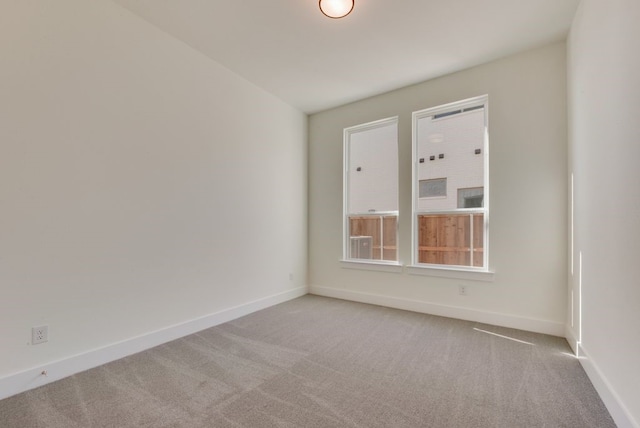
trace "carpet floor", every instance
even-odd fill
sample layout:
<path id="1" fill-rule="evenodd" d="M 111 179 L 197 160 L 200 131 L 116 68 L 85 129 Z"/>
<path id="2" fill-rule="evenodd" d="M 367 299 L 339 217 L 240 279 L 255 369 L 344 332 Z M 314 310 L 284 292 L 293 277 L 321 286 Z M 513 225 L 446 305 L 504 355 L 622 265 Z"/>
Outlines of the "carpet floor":
<path id="1" fill-rule="evenodd" d="M 475 427 L 616 427 L 612 419 L 564 338 L 339 300 L 307 295 L 21 394 L 0 401 L 0 424 L 1 428 L 154 427 Z"/>

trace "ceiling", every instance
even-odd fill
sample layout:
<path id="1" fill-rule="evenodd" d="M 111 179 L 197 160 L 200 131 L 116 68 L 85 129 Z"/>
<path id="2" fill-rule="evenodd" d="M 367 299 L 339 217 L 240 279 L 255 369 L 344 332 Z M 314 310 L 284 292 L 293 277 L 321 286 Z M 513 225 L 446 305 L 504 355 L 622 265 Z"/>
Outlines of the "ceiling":
<path id="1" fill-rule="evenodd" d="M 315 0 L 113 0 L 157 27 L 177 38 L 251 82 L 305 112 L 312 113 L 464 69 L 514 53 L 564 39 L 580 0 L 356 0 L 353 12 L 345 18 L 336 20 L 323 16 Z"/>

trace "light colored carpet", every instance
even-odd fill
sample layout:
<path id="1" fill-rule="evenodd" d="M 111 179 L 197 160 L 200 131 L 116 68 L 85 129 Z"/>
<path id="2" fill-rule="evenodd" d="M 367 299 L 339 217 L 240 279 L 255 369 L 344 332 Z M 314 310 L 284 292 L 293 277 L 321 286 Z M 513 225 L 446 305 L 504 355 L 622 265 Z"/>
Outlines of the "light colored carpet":
<path id="1" fill-rule="evenodd" d="M 561 338 L 433 316 L 308 295 L 1 401 L 0 426 L 4 428 L 65 427 L 477 427 L 616 427 L 566 341 Z"/>

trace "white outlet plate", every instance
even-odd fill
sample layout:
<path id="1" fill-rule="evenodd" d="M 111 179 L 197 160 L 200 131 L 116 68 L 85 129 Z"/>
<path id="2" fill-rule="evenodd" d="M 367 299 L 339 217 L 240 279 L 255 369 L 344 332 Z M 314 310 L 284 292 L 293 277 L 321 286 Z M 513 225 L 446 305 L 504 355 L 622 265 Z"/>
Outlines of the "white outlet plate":
<path id="1" fill-rule="evenodd" d="M 462 296 L 467 296 L 468 294 L 468 287 L 465 285 L 459 285 L 459 294 Z"/>
<path id="2" fill-rule="evenodd" d="M 48 341 L 48 326 L 44 325 L 46 326 L 33 327 L 32 330 L 32 342 L 31 342 L 33 345 L 43 343 Z"/>

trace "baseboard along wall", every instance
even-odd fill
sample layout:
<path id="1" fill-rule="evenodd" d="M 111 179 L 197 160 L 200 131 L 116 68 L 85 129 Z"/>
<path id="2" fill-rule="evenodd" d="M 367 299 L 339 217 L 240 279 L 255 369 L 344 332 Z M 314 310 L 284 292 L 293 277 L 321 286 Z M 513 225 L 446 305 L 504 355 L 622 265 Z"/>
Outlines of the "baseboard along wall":
<path id="1" fill-rule="evenodd" d="M 265 308 L 305 295 L 309 291 L 304 286 L 249 302 L 208 315 L 123 341 L 26 370 L 0 379 L 0 400 L 11 396 L 64 378 L 89 369 L 93 368 L 197 332 L 241 317 Z"/>
<path id="2" fill-rule="evenodd" d="M 422 313 L 477 322 L 556 336 L 564 337 L 565 329 L 565 324 L 543 320 L 533 319 L 498 313 L 488 312 L 469 308 L 450 306 L 414 300 L 386 296 L 327 287 L 310 286 L 310 294 L 336 298 L 354 301 Z"/>
<path id="3" fill-rule="evenodd" d="M 615 422 L 618 428 L 640 428 L 640 423 L 635 420 L 616 392 L 598 367 L 596 362 L 590 357 L 588 351 L 586 351 L 581 343 L 577 341 L 577 353 L 580 362 L 584 370 L 594 386 Z"/>

